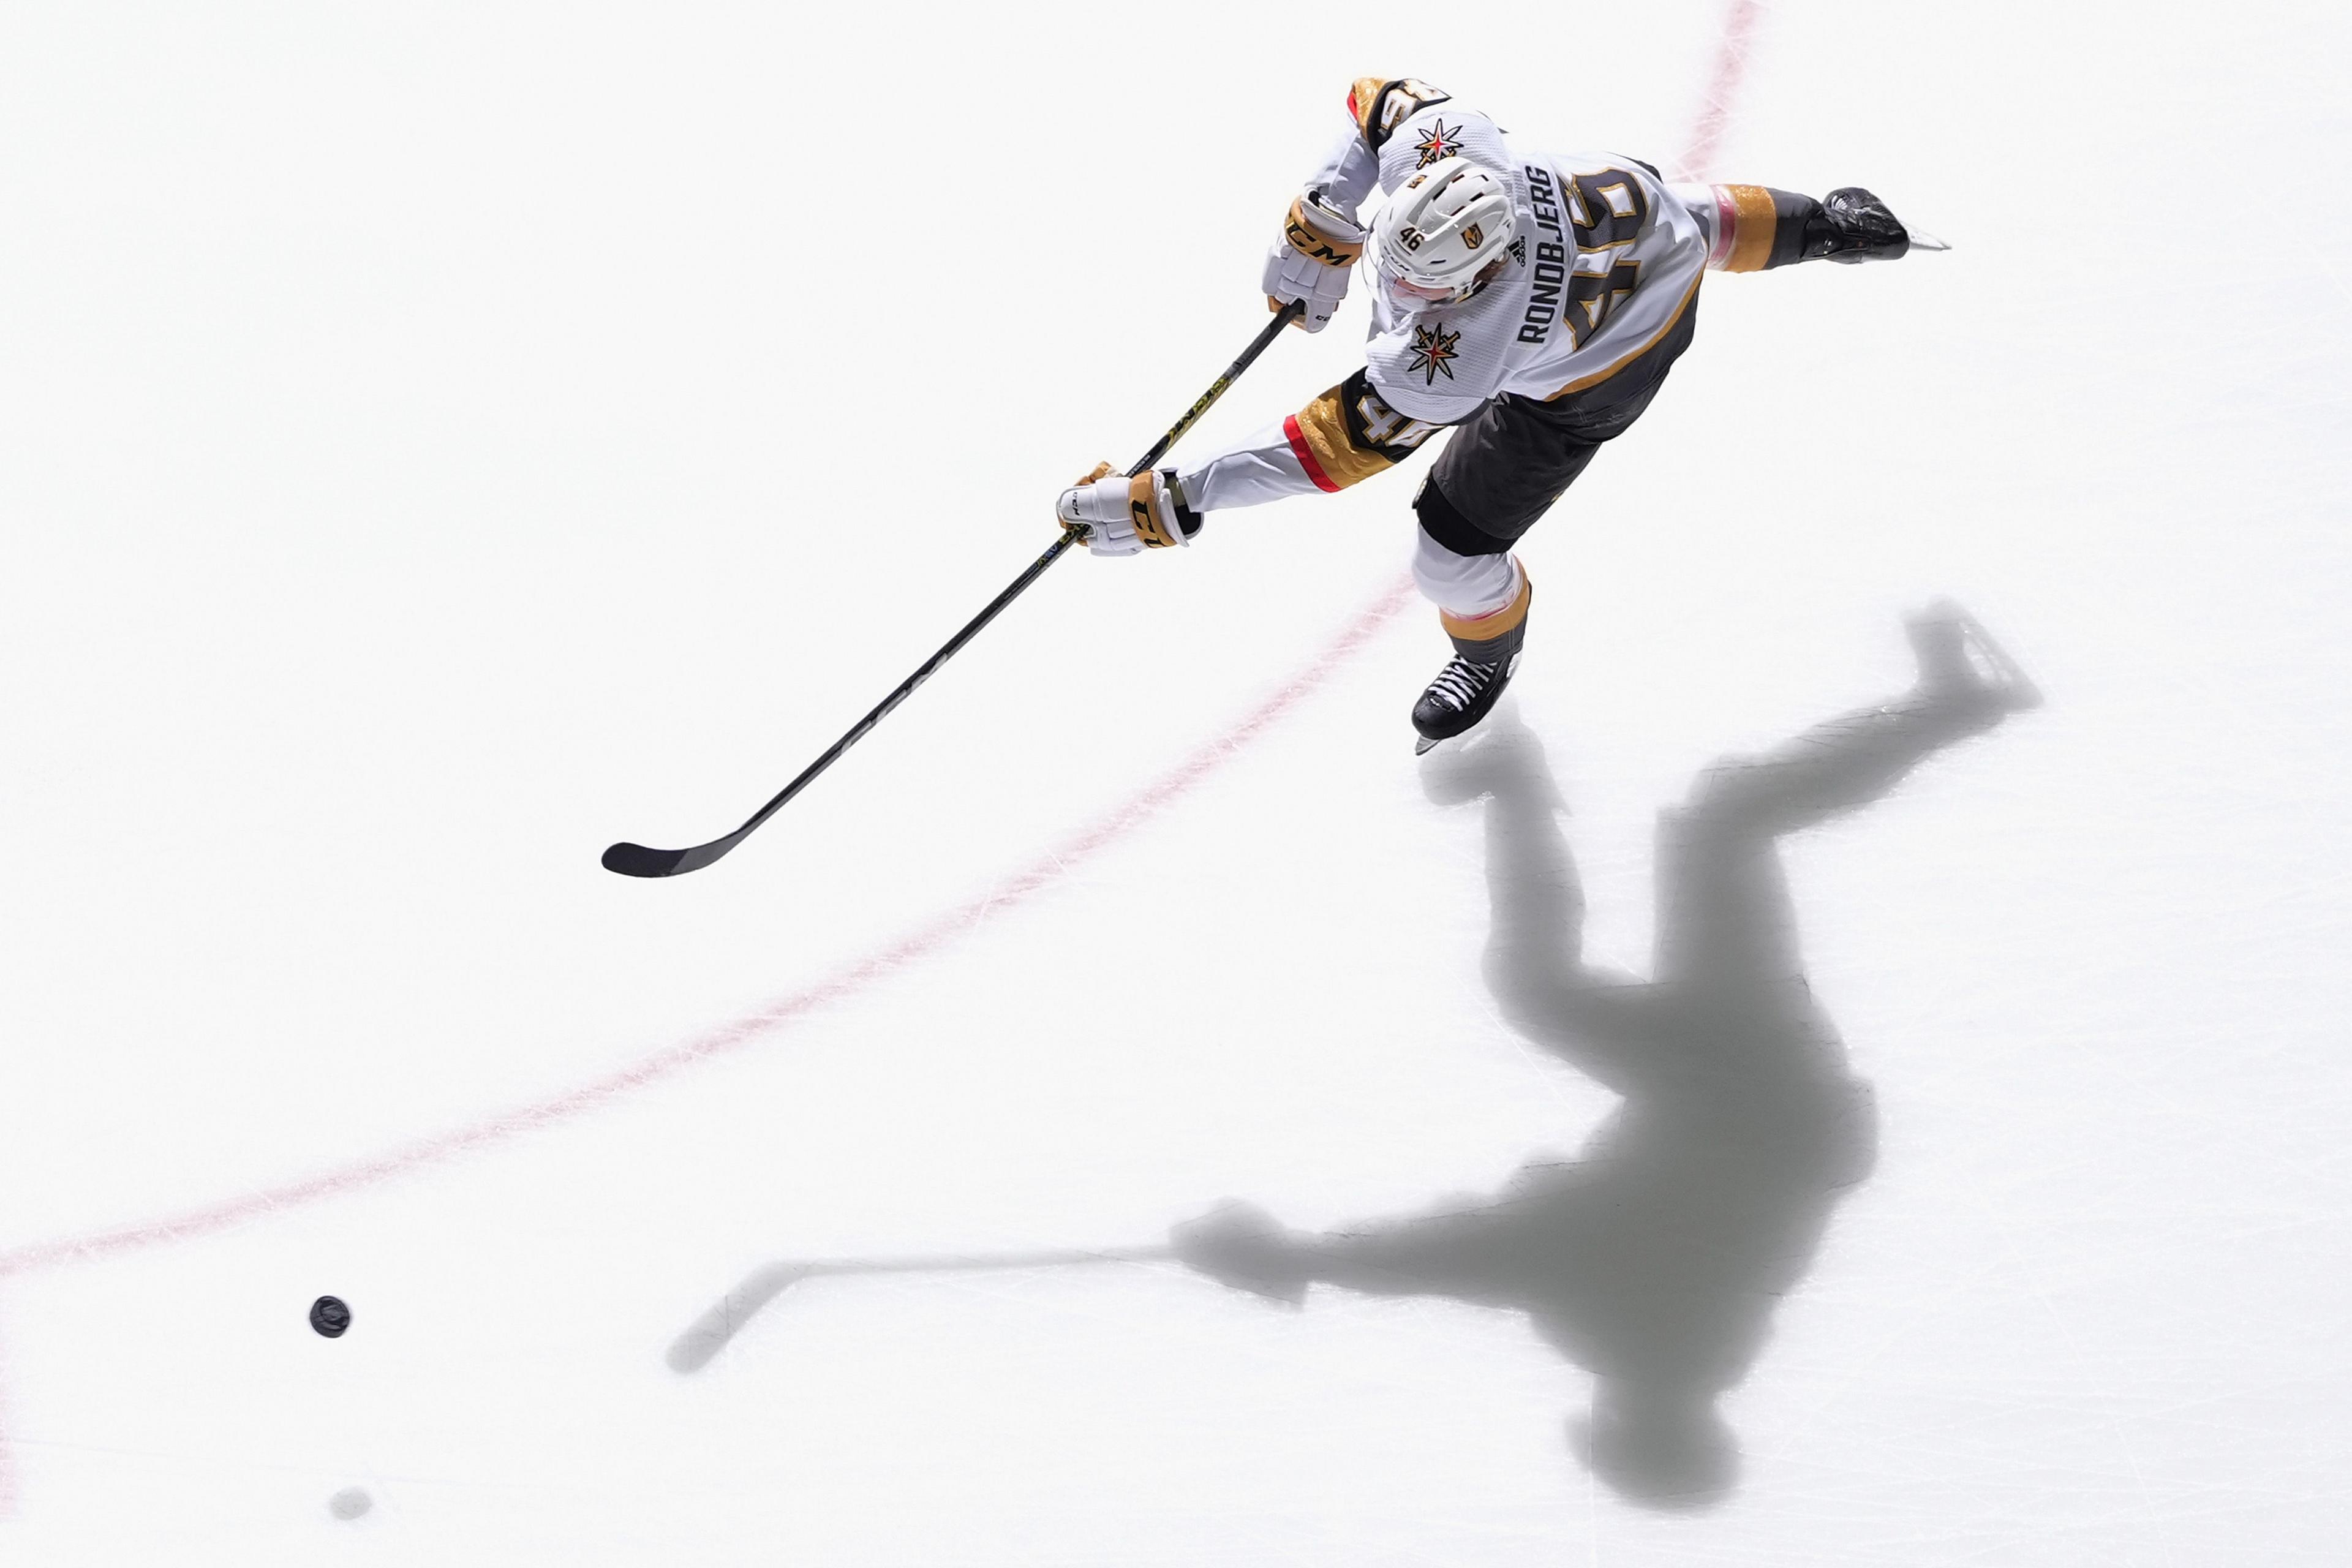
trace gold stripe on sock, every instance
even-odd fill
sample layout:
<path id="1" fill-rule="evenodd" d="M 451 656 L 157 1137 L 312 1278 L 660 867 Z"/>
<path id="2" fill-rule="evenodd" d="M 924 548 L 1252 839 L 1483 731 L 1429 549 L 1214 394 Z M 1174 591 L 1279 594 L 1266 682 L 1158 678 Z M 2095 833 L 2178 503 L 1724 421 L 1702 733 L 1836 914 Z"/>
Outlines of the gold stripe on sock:
<path id="1" fill-rule="evenodd" d="M 1520 627 L 1525 621 L 1531 600 L 1532 582 L 1521 569 L 1521 588 L 1510 604 L 1502 609 L 1476 617 L 1461 617 L 1441 609 L 1441 623 L 1449 637 L 1468 641 L 1491 641 L 1506 636 Z"/>
<path id="2" fill-rule="evenodd" d="M 1734 273 L 1763 269 L 1769 264 L 1777 230 L 1776 205 L 1769 188 L 1748 184 L 1733 184 L 1721 187 L 1732 201 L 1735 219 L 1732 250 L 1722 269 Z"/>

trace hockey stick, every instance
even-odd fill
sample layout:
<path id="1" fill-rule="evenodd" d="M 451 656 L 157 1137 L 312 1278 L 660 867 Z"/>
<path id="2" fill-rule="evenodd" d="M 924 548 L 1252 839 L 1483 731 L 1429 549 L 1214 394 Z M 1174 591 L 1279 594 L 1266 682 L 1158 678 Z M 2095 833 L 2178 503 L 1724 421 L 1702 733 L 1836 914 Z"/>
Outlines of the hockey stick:
<path id="1" fill-rule="evenodd" d="M 1138 1263 L 1165 1260 L 1174 1257 L 1171 1247 L 1158 1246 L 1093 1250 L 1062 1250 L 987 1257 L 915 1258 L 898 1260 L 778 1262 L 756 1270 L 704 1313 L 672 1342 L 664 1359 L 673 1371 L 686 1375 L 701 1370 L 766 1306 L 791 1286 L 809 1278 L 829 1276 L 985 1271 L 1112 1263 Z"/>
<path id="2" fill-rule="evenodd" d="M 662 878 L 702 868 L 723 857 L 824 772 L 900 704 L 1086 534 L 1083 527 L 1067 526 L 1059 539 L 932 657 L 739 828 L 709 843 L 680 850 L 656 849 L 627 842 L 614 843 L 603 853 L 602 863 L 608 870 L 633 877 Z M 1206 412 L 1284 329 L 1304 310 L 1303 301 L 1286 303 L 1234 362 L 1127 473 L 1130 478 L 1150 467 Z"/>

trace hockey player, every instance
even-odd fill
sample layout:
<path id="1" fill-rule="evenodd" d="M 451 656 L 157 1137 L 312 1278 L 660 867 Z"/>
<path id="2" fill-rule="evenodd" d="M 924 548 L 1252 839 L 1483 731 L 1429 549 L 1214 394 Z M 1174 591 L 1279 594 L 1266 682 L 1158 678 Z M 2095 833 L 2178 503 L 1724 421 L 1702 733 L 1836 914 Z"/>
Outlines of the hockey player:
<path id="1" fill-rule="evenodd" d="M 1525 635 L 1531 584 L 1511 549 L 1607 442 L 1637 419 L 1693 335 L 1699 283 L 1706 270 L 1750 271 L 1820 258 L 1846 262 L 1903 257 L 1911 237 L 1885 205 L 1864 189 L 1839 189 L 1823 200 L 1754 185 L 1669 184 L 1651 163 L 1607 153 L 1557 158 L 1528 147 L 1421 80 L 1362 78 L 1349 93 L 1349 127 L 1294 202 L 1263 272 L 1269 303 L 1304 302 L 1297 324 L 1313 332 L 1329 324 L 1361 260 L 1373 313 L 1365 366 L 1295 414 L 1238 446 L 1127 479 L 1103 465 L 1059 498 L 1058 519 L 1085 528 L 1094 553 L 1117 556 L 1188 543 L 1207 512 L 1352 485 L 1402 461 L 1442 428 L 1455 428 L 1417 495 L 1416 584 L 1437 608 L 1454 651 L 1412 711 L 1422 750 L 1474 727 L 1490 710 L 1515 670 Z M 1358 216 L 1376 184 L 1388 197 L 1367 231 Z"/>

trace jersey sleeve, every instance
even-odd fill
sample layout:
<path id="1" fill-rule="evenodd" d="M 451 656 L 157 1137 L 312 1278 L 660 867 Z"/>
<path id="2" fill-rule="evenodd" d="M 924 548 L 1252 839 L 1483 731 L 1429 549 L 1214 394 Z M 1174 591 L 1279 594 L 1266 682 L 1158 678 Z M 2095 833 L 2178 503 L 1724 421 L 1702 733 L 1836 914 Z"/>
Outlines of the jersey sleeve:
<path id="1" fill-rule="evenodd" d="M 1710 248 L 1710 257 L 1722 227 L 1716 193 L 1717 188 L 1710 184 L 1670 183 L 1665 187 L 1668 194 L 1691 217 L 1698 226 Z"/>
<path id="2" fill-rule="evenodd" d="M 1183 504 L 1197 512 L 1258 504 L 1292 495 L 1340 490 L 1391 468 L 1411 456 L 1444 424 L 1412 418 L 1392 408 L 1372 384 L 1367 373 L 1360 369 L 1293 415 L 1257 432 L 1242 444 L 1177 470 L 1176 483 Z"/>
<path id="3" fill-rule="evenodd" d="M 1339 139 L 1308 177 L 1303 188 L 1350 219 L 1359 219 L 1361 206 L 1377 183 L 1379 169 L 1377 155 L 1367 148 L 1361 137 L 1352 130 Z"/>
<path id="4" fill-rule="evenodd" d="M 1379 182 L 1381 151 L 1398 128 L 1415 112 L 1449 100 L 1449 95 L 1414 79 L 1365 77 L 1352 83 L 1346 102 L 1349 126 L 1310 175 L 1305 187 L 1352 219 Z"/>

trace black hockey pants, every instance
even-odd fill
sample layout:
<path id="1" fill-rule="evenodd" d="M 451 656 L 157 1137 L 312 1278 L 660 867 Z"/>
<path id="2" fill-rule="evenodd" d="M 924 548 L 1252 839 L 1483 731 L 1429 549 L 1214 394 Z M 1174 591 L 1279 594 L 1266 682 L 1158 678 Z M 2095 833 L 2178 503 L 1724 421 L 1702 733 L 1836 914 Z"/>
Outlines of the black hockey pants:
<path id="1" fill-rule="evenodd" d="M 1432 540 L 1458 555 L 1503 554 L 1558 500 L 1604 443 L 1628 429 L 1649 404 L 1694 335 L 1697 300 L 1695 293 L 1675 322 L 1660 340 L 1599 384 L 1545 402 L 1509 394 L 1498 395 L 1453 431 L 1413 501 L 1422 529 Z"/>

